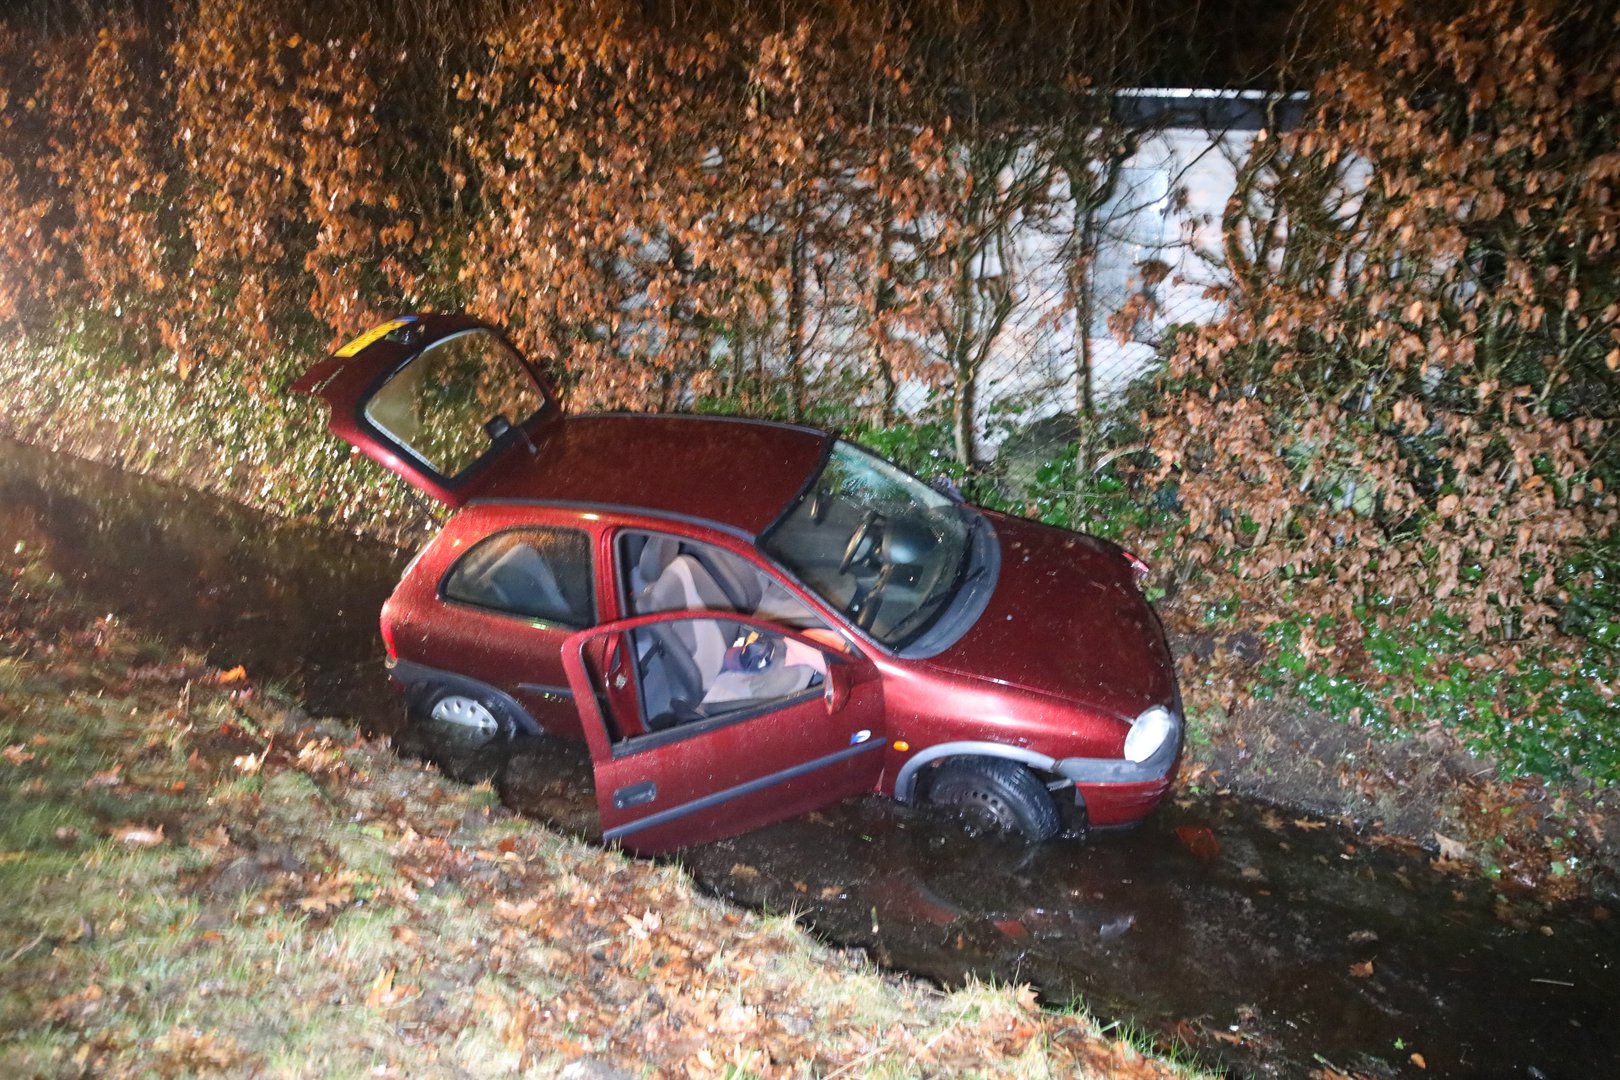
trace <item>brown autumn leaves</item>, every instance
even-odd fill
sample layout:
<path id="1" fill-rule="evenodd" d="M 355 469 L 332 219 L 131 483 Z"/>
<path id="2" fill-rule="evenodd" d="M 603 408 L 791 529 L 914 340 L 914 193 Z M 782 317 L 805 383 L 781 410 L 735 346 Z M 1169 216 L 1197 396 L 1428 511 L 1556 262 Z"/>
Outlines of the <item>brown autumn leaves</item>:
<path id="1" fill-rule="evenodd" d="M 1397 630 L 1440 615 L 1457 621 L 1469 637 L 1494 643 L 1493 663 L 1508 669 L 1532 648 L 1559 644 L 1560 617 L 1572 595 L 1596 585 L 1589 563 L 1571 570 L 1571 558 L 1613 558 L 1613 419 L 1620 400 L 1620 294 L 1617 114 L 1620 110 L 1620 22 L 1585 9 L 1484 1 L 1430 15 L 1421 4 L 1370 4 L 1341 17 L 1347 54 L 1320 79 L 1316 122 L 1262 143 L 1245 167 L 1250 196 L 1234 198 L 1225 221 L 1228 317 L 1181 337 L 1168 365 L 1173 387 L 1150 426 L 1160 478 L 1175 478 L 1189 519 L 1181 531 L 1183 557 L 1211 567 L 1212 595 L 1233 587 L 1266 620 L 1300 609 L 1337 617 L 1333 633 L 1305 644 L 1327 668 L 1367 675 L 1358 608 Z"/>

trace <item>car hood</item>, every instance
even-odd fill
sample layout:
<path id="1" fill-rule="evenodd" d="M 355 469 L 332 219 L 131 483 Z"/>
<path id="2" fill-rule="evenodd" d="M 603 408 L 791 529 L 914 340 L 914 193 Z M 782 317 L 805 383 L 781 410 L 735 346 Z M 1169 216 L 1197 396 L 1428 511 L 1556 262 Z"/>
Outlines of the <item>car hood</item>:
<path id="1" fill-rule="evenodd" d="M 962 638 L 928 662 L 948 671 L 1078 702 L 1128 721 L 1152 705 L 1176 706 L 1174 667 L 1159 620 L 1141 594 L 1120 548 L 1106 541 L 1012 517 L 987 512 L 1001 542 L 1001 573 L 986 609 Z"/>

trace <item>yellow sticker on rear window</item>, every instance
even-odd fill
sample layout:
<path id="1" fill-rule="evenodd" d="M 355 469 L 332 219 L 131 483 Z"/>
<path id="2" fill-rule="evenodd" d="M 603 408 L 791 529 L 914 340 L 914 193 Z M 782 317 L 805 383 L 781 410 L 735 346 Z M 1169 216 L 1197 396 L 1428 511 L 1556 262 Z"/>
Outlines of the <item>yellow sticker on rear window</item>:
<path id="1" fill-rule="evenodd" d="M 415 321 L 411 318 L 398 318 L 379 325 L 352 340 L 335 351 L 334 356 L 346 358 L 352 357 L 389 333 Z"/>

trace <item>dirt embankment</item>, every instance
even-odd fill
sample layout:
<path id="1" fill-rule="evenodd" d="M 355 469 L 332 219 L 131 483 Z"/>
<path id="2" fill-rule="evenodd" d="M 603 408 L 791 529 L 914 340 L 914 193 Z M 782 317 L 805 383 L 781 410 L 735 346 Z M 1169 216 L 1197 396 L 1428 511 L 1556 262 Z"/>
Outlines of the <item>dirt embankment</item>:
<path id="1" fill-rule="evenodd" d="M 1193 702 L 1203 702 L 1179 780 L 1183 785 L 1229 790 L 1299 812 L 1344 820 L 1355 827 L 1419 845 L 1460 872 L 1486 874 L 1515 896 L 1562 902 L 1585 894 L 1620 895 L 1620 797 L 1577 778 L 1557 784 L 1533 777 L 1503 780 L 1495 763 L 1471 752 L 1456 735 L 1437 724 L 1418 737 L 1392 738 L 1285 700 L 1246 702 L 1237 690 L 1265 647 L 1255 635 L 1240 632 L 1220 637 L 1189 631 L 1172 635 L 1184 692 Z"/>
<path id="2" fill-rule="evenodd" d="M 501 809 L 490 791 L 452 783 L 333 722 L 316 720 L 253 684 L 240 669 L 220 670 L 171 652 L 74 606 L 45 576 L 8 553 L 0 567 L 10 588 L 0 619 L 0 1068 L 5 1076 L 161 1075 L 531 1075 L 581 1078 L 795 1076 L 1169 1076 L 1180 1072 L 1097 1030 L 1084 1016 L 1043 1013 L 1026 990 L 972 988 L 946 995 L 812 942 L 790 919 L 753 916 L 698 895 L 679 871 L 566 840 Z"/>

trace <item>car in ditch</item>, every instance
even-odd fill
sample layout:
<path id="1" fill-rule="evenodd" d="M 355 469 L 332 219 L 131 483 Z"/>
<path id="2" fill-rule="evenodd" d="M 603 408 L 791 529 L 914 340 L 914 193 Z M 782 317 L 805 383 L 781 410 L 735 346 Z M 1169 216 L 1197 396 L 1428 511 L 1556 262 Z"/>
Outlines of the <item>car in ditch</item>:
<path id="1" fill-rule="evenodd" d="M 853 443 L 807 426 L 680 414 L 567 414 L 541 374 L 497 329 L 465 314 L 416 314 L 385 321 L 314 365 L 291 388 L 328 402 L 330 430 L 454 512 L 410 564 L 380 616 L 389 673 L 419 714 L 500 734 L 546 734 L 583 741 L 590 753 L 603 838 L 648 853 L 732 835 L 863 792 L 952 806 L 975 823 L 1045 840 L 1062 830 L 1134 825 L 1150 812 L 1170 787 L 1182 751 L 1183 719 L 1172 659 L 1159 621 L 1139 588 L 1147 567 L 1111 542 L 967 505 Z"/>

